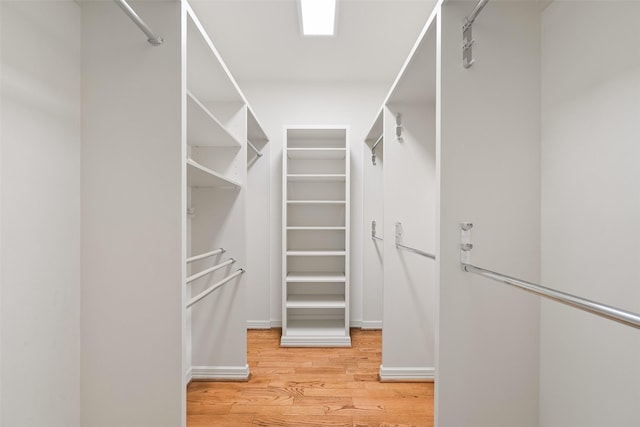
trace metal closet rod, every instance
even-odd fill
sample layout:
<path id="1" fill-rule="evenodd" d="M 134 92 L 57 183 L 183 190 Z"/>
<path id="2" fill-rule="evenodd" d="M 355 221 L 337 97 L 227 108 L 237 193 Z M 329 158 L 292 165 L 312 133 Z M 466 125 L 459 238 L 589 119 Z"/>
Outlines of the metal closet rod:
<path id="1" fill-rule="evenodd" d="M 190 276 L 186 279 L 186 283 L 190 283 L 215 271 L 231 264 L 235 263 L 236 261 L 235 259 L 231 258 L 229 260 L 211 267 L 198 273 L 194 274 Z"/>
<path id="2" fill-rule="evenodd" d="M 404 249 L 415 253 L 426 257 L 434 260 L 436 259 L 435 255 L 424 251 L 397 243 L 396 242 L 396 247 Z"/>
<path id="3" fill-rule="evenodd" d="M 246 271 L 243 269 L 239 269 L 234 273 L 220 281 L 196 296 L 189 301 L 186 305 L 187 308 L 190 308 L 194 304 L 201 300 L 219 288 L 230 281 L 234 278 L 244 273 Z"/>
<path id="4" fill-rule="evenodd" d="M 476 5 L 475 7 L 471 13 L 465 20 L 465 24 L 468 25 L 474 24 L 473 23 L 484 7 L 485 7 L 489 0 L 480 0 Z"/>
<path id="5" fill-rule="evenodd" d="M 383 134 L 380 135 L 380 136 L 373 145 L 371 149 L 373 151 L 375 150 L 377 146 L 383 139 Z"/>
<path id="6" fill-rule="evenodd" d="M 156 36 L 144 22 L 137 14 L 128 4 L 125 0 L 113 0 L 130 18 L 140 29 L 148 38 L 148 42 L 154 46 L 160 46 L 165 41 L 161 36 Z"/>
<path id="7" fill-rule="evenodd" d="M 203 259 L 220 254 L 224 253 L 227 251 L 223 248 L 219 248 L 219 249 L 191 257 L 186 259 L 186 263 L 189 263 Z"/>
<path id="8" fill-rule="evenodd" d="M 255 147 L 251 141 L 247 140 L 247 143 L 249 147 L 253 149 L 256 153 L 258 157 L 262 157 L 263 155 L 263 153 Z"/>
<path id="9" fill-rule="evenodd" d="M 469 264 L 462 263 L 462 267 L 464 271 L 477 274 L 533 293 L 538 295 L 582 310 L 632 327 L 640 329 L 640 314 L 635 313 L 590 300 L 529 282 L 509 276 Z"/>

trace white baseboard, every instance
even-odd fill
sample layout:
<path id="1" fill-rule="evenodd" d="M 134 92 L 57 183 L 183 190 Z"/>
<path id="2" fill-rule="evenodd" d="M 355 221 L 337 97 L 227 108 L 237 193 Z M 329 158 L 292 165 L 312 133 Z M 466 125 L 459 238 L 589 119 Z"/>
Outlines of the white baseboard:
<path id="1" fill-rule="evenodd" d="M 350 328 L 358 328 L 358 329 L 362 328 L 362 321 L 360 320 L 352 320 L 354 319 L 350 320 Z"/>
<path id="2" fill-rule="evenodd" d="M 266 320 L 267 321 L 259 320 L 248 320 L 247 323 L 247 329 L 271 329 L 272 325 L 270 321 Z"/>
<path id="3" fill-rule="evenodd" d="M 429 368 L 414 367 L 410 368 L 391 368 L 380 365 L 379 377 L 381 382 L 391 382 L 396 381 L 401 382 L 405 381 L 410 382 L 433 382 L 435 379 L 435 368 Z"/>
<path id="4" fill-rule="evenodd" d="M 361 328 L 365 330 L 379 330 L 383 329 L 383 325 L 382 321 L 362 321 L 361 324 Z"/>
<path id="5" fill-rule="evenodd" d="M 272 328 L 281 328 L 282 326 L 282 321 L 280 320 L 271 320 L 270 323 Z"/>
<path id="6" fill-rule="evenodd" d="M 193 372 L 192 368 L 189 368 L 186 373 L 185 384 L 189 384 L 193 379 Z"/>
<path id="7" fill-rule="evenodd" d="M 189 371 L 188 377 L 194 381 L 200 380 L 215 381 L 248 381 L 250 375 L 249 366 L 248 364 L 244 366 L 193 366 Z"/>

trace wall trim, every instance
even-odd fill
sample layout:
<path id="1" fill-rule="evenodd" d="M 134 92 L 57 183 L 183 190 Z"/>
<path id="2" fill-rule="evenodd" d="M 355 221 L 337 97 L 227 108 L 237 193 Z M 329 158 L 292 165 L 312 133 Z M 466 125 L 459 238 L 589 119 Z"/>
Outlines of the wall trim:
<path id="1" fill-rule="evenodd" d="M 272 323 L 268 320 L 248 320 L 247 323 L 247 329 L 271 329 L 272 327 Z"/>
<path id="2" fill-rule="evenodd" d="M 411 367 L 407 368 L 403 367 L 402 368 L 396 367 L 385 367 L 381 364 L 379 374 L 379 378 L 381 382 L 405 381 L 416 382 L 433 382 L 435 379 L 435 369 L 431 367 L 426 368 L 424 367 Z"/>
<path id="3" fill-rule="evenodd" d="M 383 324 L 381 320 L 379 321 L 362 321 L 361 328 L 364 330 L 379 330 L 383 329 Z"/>
<path id="4" fill-rule="evenodd" d="M 204 380 L 209 381 L 248 381 L 250 374 L 249 366 L 248 364 L 244 366 L 192 366 L 188 375 L 192 381 Z"/>

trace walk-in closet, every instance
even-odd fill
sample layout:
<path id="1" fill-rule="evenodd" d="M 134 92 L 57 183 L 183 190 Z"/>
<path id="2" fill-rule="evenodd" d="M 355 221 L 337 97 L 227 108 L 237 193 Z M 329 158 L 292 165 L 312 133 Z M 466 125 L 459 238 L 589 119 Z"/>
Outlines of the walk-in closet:
<path id="1" fill-rule="evenodd" d="M 635 269 L 640 259 L 640 211 L 637 118 L 640 114 L 640 34 L 635 30 L 639 1 L 489 0 L 0 0 L 0 427 L 378 426 L 383 425 L 458 427 L 637 427 L 640 423 L 640 278 Z"/>

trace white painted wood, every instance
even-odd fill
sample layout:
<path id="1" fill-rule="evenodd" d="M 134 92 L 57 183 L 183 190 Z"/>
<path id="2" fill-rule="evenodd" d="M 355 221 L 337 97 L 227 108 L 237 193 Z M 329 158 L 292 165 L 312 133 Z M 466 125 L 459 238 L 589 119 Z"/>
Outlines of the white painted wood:
<path id="1" fill-rule="evenodd" d="M 239 148 L 241 144 L 209 110 L 191 93 L 187 91 L 187 141 L 189 145 L 215 147 L 222 146 L 235 147 Z"/>
<path id="2" fill-rule="evenodd" d="M 286 256 L 342 256 L 346 255 L 346 251 L 313 251 L 309 250 L 307 251 L 286 251 Z"/>
<path id="3" fill-rule="evenodd" d="M 287 178 L 289 182 L 300 181 L 318 182 L 335 181 L 346 181 L 346 174 L 288 174 Z"/>
<path id="4" fill-rule="evenodd" d="M 250 372 L 248 364 L 243 366 L 192 366 L 189 371 L 191 380 L 210 381 L 248 381 L 250 376 Z"/>
<path id="5" fill-rule="evenodd" d="M 435 368 L 415 367 L 405 367 L 401 368 L 380 366 L 379 377 L 381 382 L 395 382 L 393 381 L 406 382 L 416 381 L 423 382 L 431 382 L 435 381 Z"/>
<path id="6" fill-rule="evenodd" d="M 165 42 L 158 49 L 149 45 L 126 15 L 114 3 L 101 1 L 82 4 L 82 238 L 82 268 L 80 366 L 81 403 L 80 425 L 96 427 L 128 426 L 136 423 L 166 427 L 185 426 L 186 398 L 184 379 L 187 372 L 184 324 L 185 255 L 183 242 L 186 211 L 185 194 L 186 167 L 184 154 L 186 131 L 183 121 L 186 100 L 182 85 L 181 4 L 177 2 L 136 2 L 132 4 L 149 26 L 162 32 Z"/>
<path id="7" fill-rule="evenodd" d="M 316 204 L 320 205 L 329 204 L 346 204 L 346 200 L 289 200 L 285 203 L 290 204 L 309 204 L 311 205 Z"/>
<path id="8" fill-rule="evenodd" d="M 318 294 L 302 294 L 292 295 L 290 294 L 287 299 L 286 304 L 287 308 L 338 308 L 345 309 L 345 300 L 344 295 Z"/>
<path id="9" fill-rule="evenodd" d="M 244 96 L 216 48 L 188 2 L 185 6 L 187 13 L 186 51 L 187 61 L 187 89 L 203 102 L 232 103 L 238 103 L 247 104 Z"/>
<path id="10" fill-rule="evenodd" d="M 83 283 L 81 279 L 81 153 L 84 149 L 81 142 L 81 9 L 74 1 L 0 1 L 0 248 L 0 425 L 27 427 L 80 427 L 81 304 L 80 297 Z"/>
<path id="11" fill-rule="evenodd" d="M 282 291 L 283 327 L 281 346 L 291 346 L 350 345 L 349 328 L 349 174 L 350 167 L 348 129 L 332 127 L 299 127 L 285 128 L 285 154 L 283 164 L 283 228 L 283 262 Z M 309 196 L 309 191 L 326 196 L 344 195 L 344 199 L 316 199 L 296 200 L 290 198 L 289 191 L 294 183 L 301 186 L 295 188 L 296 194 Z M 344 173 L 321 173 L 325 171 L 344 171 Z M 301 173 L 310 168 L 315 173 Z M 311 185 L 310 190 L 305 192 L 305 185 Z M 319 185 L 328 187 L 324 188 L 312 188 Z M 345 273 L 332 273 L 337 269 Z M 318 270 L 327 272 L 318 274 Z"/>
<path id="12" fill-rule="evenodd" d="M 313 282 L 311 283 L 320 282 L 345 282 L 346 278 L 344 273 L 334 272 L 297 272 L 295 273 L 289 273 L 286 278 L 287 282 Z"/>
<path id="13" fill-rule="evenodd" d="M 439 291 L 438 350 L 436 377 L 436 421 L 439 426 L 537 427 L 539 414 L 539 298 L 480 277 L 462 272 L 459 266 L 460 221 L 473 221 L 473 263 L 534 282 L 539 282 L 540 248 L 540 31 L 539 2 L 488 2 L 473 28 L 475 64 L 469 70 L 461 66 L 461 24 L 474 6 L 467 1 L 448 1 L 442 5 L 441 26 L 438 150 L 439 199 L 438 274 Z"/>
<path id="14" fill-rule="evenodd" d="M 640 313 L 640 289 L 637 268 L 640 252 L 637 238 L 640 234 L 640 199 L 638 195 L 640 147 L 638 143 L 638 118 L 640 114 L 640 57 L 636 54 L 640 36 L 635 22 L 640 13 L 639 2 L 552 2 L 542 14 L 542 125 L 541 134 L 542 206 L 542 241 L 541 282 L 547 286 Z M 540 427 L 612 426 L 640 426 L 638 406 L 640 399 L 640 331 L 543 299 L 541 303 L 540 359 Z"/>
<path id="15" fill-rule="evenodd" d="M 344 159 L 346 155 L 346 148 L 287 148 L 287 155 L 289 159 Z"/>
<path id="16" fill-rule="evenodd" d="M 247 130 L 247 138 L 255 144 L 264 145 L 259 143 L 265 143 L 269 141 L 269 139 L 253 110 L 248 104 L 247 106 L 248 111 Z"/>
<path id="17" fill-rule="evenodd" d="M 188 158 L 186 162 L 187 166 L 187 185 L 191 187 L 204 187 L 239 188 L 241 187 L 241 183 L 235 180 L 225 177 L 218 173 L 198 163 L 192 159 Z"/>

